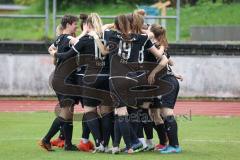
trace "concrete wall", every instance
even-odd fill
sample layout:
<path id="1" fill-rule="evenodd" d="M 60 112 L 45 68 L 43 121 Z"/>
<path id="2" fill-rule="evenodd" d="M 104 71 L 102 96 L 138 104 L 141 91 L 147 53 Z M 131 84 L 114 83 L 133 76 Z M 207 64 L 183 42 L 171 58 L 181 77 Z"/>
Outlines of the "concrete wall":
<path id="1" fill-rule="evenodd" d="M 180 92 L 180 96 L 186 96 L 190 97 L 199 96 L 225 97 L 240 97 L 240 56 L 186 56 L 182 57 L 176 56 L 173 58 L 176 63 L 174 69 L 177 73 L 181 73 L 184 77 L 184 81 L 180 82 L 181 88 Z"/>
<path id="2" fill-rule="evenodd" d="M 240 56 L 172 56 L 173 60 L 175 61 L 176 65 L 173 69 L 176 73 L 181 73 L 184 77 L 184 81 L 180 83 L 181 87 L 180 92 L 180 96 L 186 96 L 190 97 L 199 96 L 228 97 L 240 97 Z M 51 63 L 51 59 L 49 55 L 45 54 L 23 55 L 25 54 L 1 54 L 0 57 L 1 61 L 0 66 L 0 95 L 54 95 L 54 93 L 51 89 L 48 84 L 49 75 L 50 75 L 54 68 L 54 67 Z"/>
<path id="3" fill-rule="evenodd" d="M 191 27 L 191 40 L 194 41 L 240 41 L 240 26 L 195 26 Z"/>
<path id="4" fill-rule="evenodd" d="M 0 57 L 1 61 L 0 66 L 0 95 L 50 95 L 54 93 L 49 87 L 48 85 L 48 81 L 50 73 L 53 71 L 54 67 L 51 63 L 51 58 L 47 55 L 19 55 L 5 54 L 1 54 Z"/>

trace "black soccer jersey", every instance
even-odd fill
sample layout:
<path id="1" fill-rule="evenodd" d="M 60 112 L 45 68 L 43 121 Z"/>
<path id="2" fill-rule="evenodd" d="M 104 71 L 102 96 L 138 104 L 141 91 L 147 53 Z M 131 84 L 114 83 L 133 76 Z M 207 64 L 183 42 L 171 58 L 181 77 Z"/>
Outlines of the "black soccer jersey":
<path id="1" fill-rule="evenodd" d="M 147 49 L 151 48 L 153 45 L 146 35 L 135 34 L 131 34 L 128 40 L 124 39 L 121 34 L 115 31 L 116 32 L 113 32 L 111 37 L 109 38 L 109 42 L 110 41 L 117 44 L 118 48 L 117 54 L 125 61 L 128 62 L 137 62 L 142 63 L 144 58 L 144 50 Z"/>
<path id="2" fill-rule="evenodd" d="M 86 35 L 82 37 L 77 44 L 73 47 L 76 52 L 76 54 L 79 53 L 81 55 L 87 54 L 92 55 L 94 55 L 96 59 L 100 59 L 102 60 L 102 64 L 103 68 L 100 74 L 108 74 L 109 72 L 109 61 L 108 56 L 102 56 L 102 55 L 98 47 L 96 42 L 95 42 L 94 38 L 88 35 Z M 85 72 L 83 69 L 81 72 Z M 104 43 L 104 40 L 101 41 Z"/>
<path id="3" fill-rule="evenodd" d="M 150 52 L 148 50 L 144 50 L 144 61 L 146 62 L 150 62 L 157 63 L 158 61 L 156 57 Z M 171 67 L 167 64 L 166 68 L 167 66 L 167 74 L 171 75 L 172 73 L 173 75 Z M 170 59 L 170 55 L 167 51 L 167 49 L 165 49 L 164 55 L 169 59 Z M 155 44 L 154 44 L 156 48 L 159 48 L 159 46 L 158 46 Z"/>
<path id="4" fill-rule="evenodd" d="M 71 49 L 70 41 L 72 37 L 73 36 L 71 36 L 68 34 L 63 34 L 59 36 L 58 37 L 54 43 L 53 43 L 56 48 L 57 48 L 57 52 L 60 53 L 66 52 Z M 57 66 L 65 60 L 63 59 L 59 59 L 58 57 L 57 62 Z"/>

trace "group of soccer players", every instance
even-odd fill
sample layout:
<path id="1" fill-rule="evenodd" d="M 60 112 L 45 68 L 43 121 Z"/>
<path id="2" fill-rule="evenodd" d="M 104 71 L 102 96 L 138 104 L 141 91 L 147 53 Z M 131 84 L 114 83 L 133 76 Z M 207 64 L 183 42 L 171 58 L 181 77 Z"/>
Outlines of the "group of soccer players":
<path id="1" fill-rule="evenodd" d="M 52 56 L 56 66 L 55 70 L 55 74 L 52 82 L 54 86 L 61 74 L 61 69 L 65 66 L 71 66 L 73 59 L 79 63 L 78 67 L 68 74 L 64 79 L 65 84 L 77 85 L 82 87 L 79 95 L 65 93 L 65 91 L 55 91 L 59 101 L 59 112 L 53 122 L 49 130 L 39 143 L 42 148 L 48 151 L 53 151 L 52 146 L 63 147 L 65 151 L 73 151 L 102 152 L 116 154 L 123 152 L 129 154 L 141 151 L 147 151 L 154 150 L 164 154 L 173 153 L 179 153 L 182 151 L 178 141 L 178 129 L 176 120 L 173 111 L 178 94 L 179 88 L 178 79 L 182 80 L 182 76 L 174 74 L 170 67 L 174 64 L 167 51 L 168 45 L 165 29 L 158 24 L 145 24 L 142 10 L 129 14 L 116 16 L 113 24 L 107 24 L 103 25 L 101 19 L 97 13 L 85 14 L 80 14 L 80 18 L 70 15 L 65 15 L 57 29 L 57 38 L 53 44 L 49 47 L 49 52 Z M 72 143 L 74 106 L 78 104 L 79 102 L 84 109 L 84 113 L 82 119 L 82 138 L 77 146 Z M 155 145 L 153 141 L 153 129 L 155 129 L 159 139 L 159 143 Z M 76 36 L 77 24 L 79 19 L 82 32 L 79 36 Z M 122 136 L 124 141 L 125 147 L 119 148 Z M 95 145 L 89 140 L 90 133 L 94 137 Z M 59 137 L 53 140 L 51 139 L 60 131 Z M 149 92 L 155 88 L 156 92 Z M 149 63 L 151 67 L 145 68 Z M 94 79 L 90 82 L 87 78 Z M 113 103 L 106 102 L 108 100 Z M 102 99 L 105 99 L 104 104 Z M 144 139 L 144 132 L 146 136 Z M 110 138 L 112 142 L 110 145 Z"/>

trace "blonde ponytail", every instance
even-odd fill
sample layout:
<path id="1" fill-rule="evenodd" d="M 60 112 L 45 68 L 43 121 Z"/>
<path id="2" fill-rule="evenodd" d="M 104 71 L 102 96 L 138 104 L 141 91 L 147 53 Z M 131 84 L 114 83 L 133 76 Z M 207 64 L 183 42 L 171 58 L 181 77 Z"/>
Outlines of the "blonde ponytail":
<path id="1" fill-rule="evenodd" d="M 94 31 L 98 34 L 99 37 L 102 37 L 102 21 L 100 17 L 97 13 L 92 13 L 88 16 L 87 23 L 89 24 L 93 27 Z"/>

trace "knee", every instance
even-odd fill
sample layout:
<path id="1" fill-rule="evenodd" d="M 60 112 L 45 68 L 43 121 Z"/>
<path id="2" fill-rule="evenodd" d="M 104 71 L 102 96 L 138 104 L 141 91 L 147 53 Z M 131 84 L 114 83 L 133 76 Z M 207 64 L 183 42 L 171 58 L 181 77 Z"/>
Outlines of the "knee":
<path id="1" fill-rule="evenodd" d="M 84 109 L 84 113 L 93 112 L 97 113 L 97 108 L 95 107 L 85 106 Z"/>
<path id="2" fill-rule="evenodd" d="M 120 107 L 122 108 L 117 108 L 116 110 L 116 114 L 119 116 L 128 116 L 128 114 L 127 107 Z"/>
<path id="3" fill-rule="evenodd" d="M 155 124 L 156 125 L 163 124 L 164 122 L 160 114 L 160 110 L 158 109 L 151 109 L 150 111 L 152 120 Z"/>
<path id="4" fill-rule="evenodd" d="M 113 107 L 107 106 L 101 106 L 100 109 L 100 115 L 103 115 L 108 114 L 112 112 L 113 112 Z"/>
<path id="5" fill-rule="evenodd" d="M 162 113 L 162 115 L 163 117 L 174 116 L 174 114 L 173 109 L 165 108 L 163 108 Z"/>
<path id="6" fill-rule="evenodd" d="M 97 112 L 98 111 L 92 110 L 94 111 L 85 112 L 83 116 L 84 116 L 84 120 L 89 121 L 91 121 L 99 118 L 99 116 Z"/>
<path id="7" fill-rule="evenodd" d="M 149 102 L 144 102 L 141 106 L 141 108 L 146 109 L 148 109 L 151 103 Z"/>
<path id="8" fill-rule="evenodd" d="M 72 107 L 64 107 L 66 108 L 61 108 L 61 110 L 59 116 L 65 119 L 66 120 L 72 120 L 73 118 L 73 112 L 74 114 L 73 109 Z"/>

